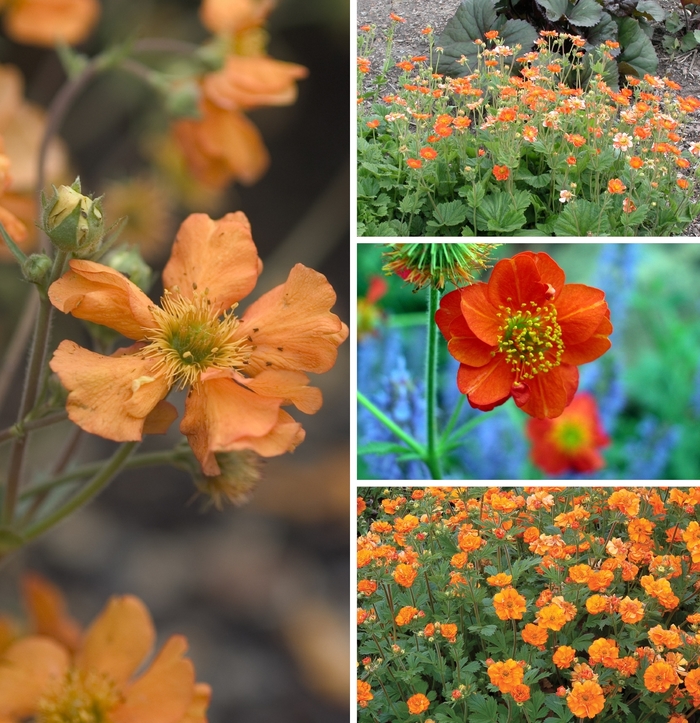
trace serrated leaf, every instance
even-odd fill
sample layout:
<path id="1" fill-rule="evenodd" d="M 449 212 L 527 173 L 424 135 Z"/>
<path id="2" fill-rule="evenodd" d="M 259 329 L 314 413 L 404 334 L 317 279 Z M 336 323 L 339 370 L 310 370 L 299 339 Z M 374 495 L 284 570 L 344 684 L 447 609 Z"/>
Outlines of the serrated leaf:
<path id="1" fill-rule="evenodd" d="M 598 23 L 602 16 L 603 12 L 601 7 L 596 0 L 578 0 L 572 9 L 567 10 L 566 16 L 569 22 L 574 25 L 584 27 L 593 27 Z"/>
<path id="2" fill-rule="evenodd" d="M 506 193 L 498 191 L 486 196 L 476 211 L 476 219 L 478 228 L 483 231 L 489 231 L 501 234 L 507 234 L 525 226 L 526 220 L 522 206 L 517 201 L 518 197 L 527 196 L 526 209 L 530 204 L 530 194 L 525 191 L 516 191 L 514 195 L 516 202 L 514 207 L 512 196 Z"/>
<path id="3" fill-rule="evenodd" d="M 565 15 L 569 6 L 568 0 L 538 0 L 538 4 L 544 9 L 547 17 L 550 21 L 555 22 Z"/>
<path id="4" fill-rule="evenodd" d="M 472 714 L 469 719 L 470 723 L 494 723 L 496 719 L 498 707 L 495 699 L 490 696 L 485 696 L 478 693 L 474 693 L 468 697 L 467 702 L 468 707 Z"/>
<path id="5" fill-rule="evenodd" d="M 598 205 L 582 199 L 577 199 L 567 204 L 554 225 L 553 229 L 556 236 L 577 236 L 582 237 L 607 235 L 611 231 L 609 222 L 604 212 Z"/>
<path id="6" fill-rule="evenodd" d="M 532 174 L 527 168 L 521 167 L 516 172 L 514 176 L 515 180 L 521 180 L 533 188 L 542 188 L 550 184 L 551 173 L 547 172 L 537 175 Z"/>
<path id="7" fill-rule="evenodd" d="M 441 226 L 453 226 L 463 224 L 467 216 L 467 209 L 464 203 L 460 201 L 452 201 L 437 204 L 437 208 L 434 210 L 433 215 L 437 223 L 434 225 Z"/>
<path id="8" fill-rule="evenodd" d="M 443 32 L 437 40 L 437 45 L 443 49 L 438 66 L 438 71 L 458 76 L 470 74 L 476 66 L 478 48 L 473 41 L 477 39 L 484 39 L 485 32 L 498 29 L 500 37 L 505 45 L 512 47 L 516 44 L 520 44 L 524 52 L 530 49 L 538 37 L 537 32 L 530 24 L 522 20 L 507 20 L 497 13 L 494 0 L 464 0 L 453 17 L 448 22 Z M 459 62 L 463 55 L 466 60 L 464 65 Z"/>
<path id="9" fill-rule="evenodd" d="M 588 33 L 586 38 L 587 42 L 587 47 L 595 47 L 605 43 L 606 40 L 618 41 L 618 29 L 617 25 L 610 15 L 606 12 L 602 12 L 600 20 Z"/>
<path id="10" fill-rule="evenodd" d="M 620 73 L 631 74 L 640 77 L 647 73 L 654 75 L 658 67 L 658 59 L 653 46 L 649 38 L 640 27 L 638 21 L 632 18 L 617 19 L 618 29 L 618 41 L 623 49 L 622 53 L 619 58 Z"/>

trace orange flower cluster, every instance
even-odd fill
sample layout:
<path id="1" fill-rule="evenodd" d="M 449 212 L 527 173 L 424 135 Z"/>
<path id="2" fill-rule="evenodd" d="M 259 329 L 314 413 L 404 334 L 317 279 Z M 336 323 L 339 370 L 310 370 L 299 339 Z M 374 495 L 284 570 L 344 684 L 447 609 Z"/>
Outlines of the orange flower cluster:
<path id="1" fill-rule="evenodd" d="M 3 18 L 4 29 L 8 36 L 17 42 L 26 44 L 51 47 L 59 43 L 73 45 L 83 42 L 88 36 L 99 19 L 101 8 L 98 0 L 19 0 L 2 3 L 4 13 Z"/>

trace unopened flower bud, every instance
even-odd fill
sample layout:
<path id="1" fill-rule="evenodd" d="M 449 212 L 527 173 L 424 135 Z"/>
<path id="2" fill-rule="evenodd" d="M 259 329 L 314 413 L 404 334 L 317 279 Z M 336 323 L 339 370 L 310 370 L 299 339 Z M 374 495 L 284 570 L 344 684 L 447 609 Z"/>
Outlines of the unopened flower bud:
<path id="1" fill-rule="evenodd" d="M 53 187 L 54 195 L 49 199 L 42 193 L 42 227 L 56 247 L 77 257 L 84 258 L 90 256 L 97 250 L 104 234 L 104 223 L 100 199 L 93 199 L 81 194 L 80 179 L 76 180 L 71 186 Z"/>
<path id="2" fill-rule="evenodd" d="M 194 480 L 198 490 L 210 497 L 212 502 L 217 509 L 221 510 L 226 501 L 238 506 L 248 503 L 254 489 L 261 477 L 260 466 L 260 458 L 254 453 L 248 450 L 216 453 L 216 459 L 221 471 L 219 475 L 213 476 L 206 476 L 200 470 L 193 472 Z"/>
<path id="3" fill-rule="evenodd" d="M 53 263 L 51 259 L 46 254 L 32 254 L 23 261 L 22 270 L 24 277 L 28 282 L 43 286 L 49 277 Z"/>
<path id="4" fill-rule="evenodd" d="M 102 263 L 122 273 L 144 292 L 148 292 L 151 286 L 152 280 L 152 270 L 143 259 L 139 248 L 135 246 L 120 246 L 106 255 Z"/>

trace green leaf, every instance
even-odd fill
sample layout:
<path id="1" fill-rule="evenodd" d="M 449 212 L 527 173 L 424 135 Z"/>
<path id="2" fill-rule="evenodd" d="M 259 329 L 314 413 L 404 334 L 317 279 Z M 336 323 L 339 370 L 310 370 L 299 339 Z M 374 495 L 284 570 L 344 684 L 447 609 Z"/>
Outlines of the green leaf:
<path id="1" fill-rule="evenodd" d="M 598 205 L 582 199 L 577 199 L 567 204 L 554 225 L 554 232 L 556 236 L 602 236 L 610 233 L 610 225 L 606 215 Z"/>
<path id="2" fill-rule="evenodd" d="M 438 66 L 438 71 L 458 76 L 470 74 L 476 66 L 478 49 L 473 40 L 482 39 L 488 30 L 498 30 L 503 43 L 511 47 L 520 43 L 524 52 L 530 49 L 538 37 L 537 32 L 530 24 L 522 20 L 507 20 L 496 12 L 494 0 L 464 0 L 453 17 L 448 22 L 443 32 L 437 40 L 437 45 L 443 49 Z M 459 62 L 463 55 L 467 59 L 464 65 Z"/>
<path id="3" fill-rule="evenodd" d="M 658 59 L 651 41 L 641 28 L 638 21 L 632 18 L 617 19 L 618 27 L 618 40 L 624 50 L 618 60 L 619 67 L 622 74 L 629 74 L 642 77 L 645 73 L 655 74 L 658 67 Z"/>
<path id="4" fill-rule="evenodd" d="M 437 223 L 429 222 L 430 226 L 453 226 L 463 224 L 467 216 L 467 209 L 464 203 L 460 201 L 452 201 L 437 204 L 437 208 L 434 210 L 433 215 Z"/>
<path id="5" fill-rule="evenodd" d="M 24 538 L 16 532 L 6 527 L 0 527 L 0 553 L 4 553 L 20 547 L 24 542 Z"/>
<path id="6" fill-rule="evenodd" d="M 681 39 L 680 48 L 682 52 L 687 52 L 695 48 L 698 44 L 698 40 L 695 35 L 695 33 L 686 33 Z"/>
<path id="7" fill-rule="evenodd" d="M 616 23 L 608 13 L 602 12 L 599 22 L 587 33 L 587 47 L 596 47 L 602 44 L 607 40 L 618 41 L 618 28 Z"/>
<path id="8" fill-rule="evenodd" d="M 603 13 L 601 6 L 596 0 L 578 0 L 573 7 L 567 11 L 566 16 L 569 22 L 574 25 L 584 27 L 594 27 L 600 20 Z"/>
<path id="9" fill-rule="evenodd" d="M 550 184 L 551 174 L 548 172 L 537 175 L 532 174 L 526 167 L 522 166 L 516 171 L 514 176 L 515 180 L 521 180 L 533 188 L 542 188 Z"/>
<path id="10" fill-rule="evenodd" d="M 523 212 L 531 203 L 531 195 L 528 191 L 517 190 L 513 193 L 513 197 L 509 194 L 501 191 L 497 191 L 486 196 L 476 211 L 476 219 L 478 228 L 483 231 L 489 231 L 501 234 L 511 233 L 523 227 L 527 221 Z"/>
<path id="11" fill-rule="evenodd" d="M 383 442 L 371 442 L 361 446 L 357 450 L 358 455 L 366 455 L 373 454 L 377 455 L 396 454 L 401 454 L 411 451 L 406 447 L 397 443 Z"/>
<path id="12" fill-rule="evenodd" d="M 547 17 L 550 21 L 555 22 L 561 19 L 566 13 L 569 6 L 568 0 L 538 0 L 539 5 L 544 8 Z"/>
<path id="13" fill-rule="evenodd" d="M 493 723 L 496 721 L 498 708 L 496 700 L 490 696 L 486 696 L 478 693 L 473 693 L 467 700 L 468 709 L 474 714 L 469 718 L 470 723 Z"/>
<path id="14" fill-rule="evenodd" d="M 655 0 L 640 0 L 637 4 L 636 11 L 647 16 L 652 20 L 659 22 L 663 22 L 666 17 L 666 12 L 662 6 Z"/>

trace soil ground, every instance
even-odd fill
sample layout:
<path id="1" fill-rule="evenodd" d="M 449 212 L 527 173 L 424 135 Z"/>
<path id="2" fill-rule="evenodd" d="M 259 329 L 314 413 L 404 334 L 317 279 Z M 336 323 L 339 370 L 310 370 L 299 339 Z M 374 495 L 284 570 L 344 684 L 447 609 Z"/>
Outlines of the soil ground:
<path id="1" fill-rule="evenodd" d="M 436 38 L 440 35 L 448 21 L 460 6 L 462 0 L 364 0 L 357 0 L 358 27 L 367 24 L 376 25 L 379 40 L 372 56 L 374 67 L 378 67 L 383 58 L 384 48 L 381 38 L 391 23 L 389 16 L 392 12 L 404 18 L 407 22 L 396 24 L 392 57 L 397 61 L 405 57 L 424 53 L 428 46 L 425 36 L 421 35 L 421 30 L 429 25 L 433 28 Z M 700 46 L 689 52 L 670 55 L 661 44 L 665 31 L 661 23 L 655 29 L 653 40 L 659 60 L 657 75 L 670 78 L 682 86 L 682 94 L 700 97 Z M 690 141 L 700 140 L 700 117 L 695 116 L 695 120 L 686 125 L 684 135 Z M 680 0 L 658 0 L 668 13 L 680 10 Z M 700 217 L 687 228 L 684 236 L 700 236 Z M 398 70 L 393 77 L 390 73 L 392 80 L 398 79 Z"/>

